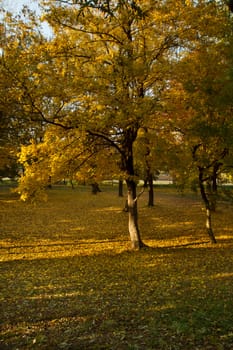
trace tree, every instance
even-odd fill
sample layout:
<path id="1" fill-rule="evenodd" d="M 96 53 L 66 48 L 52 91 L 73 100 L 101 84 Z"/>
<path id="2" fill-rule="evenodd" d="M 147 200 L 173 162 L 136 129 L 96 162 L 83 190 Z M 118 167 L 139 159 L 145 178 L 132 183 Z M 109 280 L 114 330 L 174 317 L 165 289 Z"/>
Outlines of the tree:
<path id="1" fill-rule="evenodd" d="M 57 178 L 61 170 L 78 168 L 99 153 L 113 149 L 115 161 L 121 166 L 118 175 L 126 180 L 128 192 L 129 222 L 129 231 L 133 249 L 145 246 L 141 239 L 138 224 L 137 197 L 137 175 L 135 167 L 135 145 L 141 130 L 163 124 L 164 115 L 161 94 L 164 89 L 168 89 L 171 81 L 171 67 L 178 64 L 185 52 L 195 51 L 201 34 L 213 36 L 212 32 L 216 23 L 216 13 L 208 12 L 213 6 L 208 2 L 193 2 L 173 1 L 155 2 L 151 0 L 135 1 L 124 0 L 114 1 L 46 1 L 47 10 L 45 17 L 53 29 L 54 37 L 49 41 L 43 39 L 31 31 L 23 51 L 18 50 L 24 41 L 15 41 L 11 49 L 11 58 L 16 53 L 20 53 L 15 64 L 14 76 L 21 91 L 13 88 L 17 101 L 21 99 L 24 112 L 35 119 L 52 127 L 47 127 L 43 136 L 39 143 L 34 142 L 26 149 L 22 147 L 22 160 L 28 166 L 20 185 L 25 184 L 22 196 L 26 196 L 30 186 L 44 184 L 50 176 Z M 21 25 L 19 33 L 25 34 L 25 30 Z"/>
<path id="2" fill-rule="evenodd" d="M 24 12 L 30 14 L 26 24 L 23 19 L 17 19 L 8 13 L 3 13 L 1 18 L 2 22 L 0 26 L 1 34 L 0 69 L 0 75 L 1 79 L 0 86 L 0 118 L 1 122 L 0 133 L 0 138 L 1 158 L 0 163 L 1 173 L 5 176 L 15 177 L 20 170 L 17 163 L 17 155 L 20 149 L 21 144 L 28 144 L 31 138 L 35 138 L 41 139 L 45 128 L 45 125 L 41 119 L 37 117 L 37 112 L 32 110 L 33 99 L 36 99 L 36 90 L 32 92 L 34 85 L 29 83 L 29 81 L 33 82 L 33 77 L 37 63 L 35 54 L 28 57 L 28 48 L 44 40 L 39 31 L 32 32 L 32 28 L 35 24 L 34 16 L 25 9 Z M 32 98 L 32 93 L 35 94 L 35 98 Z"/>
<path id="3" fill-rule="evenodd" d="M 197 51 L 188 53 L 182 60 L 174 77 L 179 77 L 171 85 L 173 90 L 171 93 L 174 105 L 178 109 L 177 113 L 177 119 L 172 121 L 180 149 L 185 154 L 189 154 L 183 163 L 188 170 L 185 175 L 195 174 L 205 208 L 206 212 L 206 229 L 212 243 L 216 243 L 216 239 L 212 227 L 212 213 L 215 209 L 217 197 L 217 184 L 222 174 L 229 171 L 228 166 L 232 162 L 233 148 L 232 140 L 233 136 L 232 111 L 233 106 L 232 83 L 232 31 L 229 23 L 226 18 L 219 26 L 210 42 L 211 37 L 204 38 L 200 43 Z M 225 40 L 221 39 L 225 36 Z"/>
<path id="4" fill-rule="evenodd" d="M 165 8 L 146 1 L 136 7 L 131 1 L 119 1 L 115 7 L 113 15 L 104 16 L 102 11 L 92 6 L 79 7 L 57 6 L 51 6 L 50 11 L 47 18 L 54 29 L 55 37 L 46 47 L 49 54 L 49 64 L 43 63 L 36 72 L 40 94 L 43 92 L 43 101 L 51 93 L 49 100 L 51 111 L 57 110 L 56 114 L 46 111 L 41 101 L 34 101 L 33 109 L 38 111 L 41 115 L 42 119 L 61 128 L 64 133 L 62 139 L 75 129 L 82 130 L 86 143 L 90 138 L 96 145 L 100 144 L 104 147 L 112 147 L 118 152 L 120 161 L 120 171 L 126 180 L 128 191 L 129 221 L 129 231 L 133 248 L 139 248 L 144 246 L 140 236 L 138 225 L 137 200 L 136 186 L 137 180 L 134 161 L 134 145 L 139 130 L 150 118 L 155 113 L 157 106 L 157 97 L 163 85 L 166 64 L 169 52 L 177 45 L 177 30 L 173 31 L 169 25 L 170 21 L 174 16 L 172 8 L 163 19 Z M 55 103 L 60 103 L 60 111 Z"/>

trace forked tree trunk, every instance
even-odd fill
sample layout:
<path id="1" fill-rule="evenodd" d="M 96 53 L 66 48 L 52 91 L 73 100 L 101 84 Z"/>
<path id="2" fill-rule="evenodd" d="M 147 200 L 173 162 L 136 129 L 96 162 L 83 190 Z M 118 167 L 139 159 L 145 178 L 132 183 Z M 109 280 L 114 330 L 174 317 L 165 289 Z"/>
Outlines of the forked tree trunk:
<path id="1" fill-rule="evenodd" d="M 201 168 L 199 168 L 199 185 L 202 199 L 205 205 L 206 215 L 206 229 L 212 243 L 217 243 L 212 227 L 212 221 L 211 208 L 211 204 L 206 193 L 206 192 L 203 179 L 204 174 L 203 173 L 203 169 Z"/>
<path id="2" fill-rule="evenodd" d="M 139 249 L 145 247 L 146 245 L 142 242 L 138 225 L 138 216 L 137 201 L 136 188 L 136 184 L 133 180 L 129 180 L 127 181 L 128 195 L 128 211 L 129 215 L 128 220 L 128 225 L 131 242 L 131 245 L 132 249 Z"/>

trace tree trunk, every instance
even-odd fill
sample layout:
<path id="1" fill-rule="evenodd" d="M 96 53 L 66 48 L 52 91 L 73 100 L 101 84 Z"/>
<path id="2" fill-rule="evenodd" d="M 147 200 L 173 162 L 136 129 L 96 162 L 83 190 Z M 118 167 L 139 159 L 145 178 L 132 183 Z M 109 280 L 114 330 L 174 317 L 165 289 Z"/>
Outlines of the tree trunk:
<path id="1" fill-rule="evenodd" d="M 123 180 L 121 179 L 119 180 L 118 193 L 119 197 L 123 197 Z"/>
<path id="2" fill-rule="evenodd" d="M 99 187 L 98 183 L 95 182 L 91 184 L 92 188 L 92 194 L 96 195 L 98 192 L 102 192 L 101 191 Z"/>
<path id="3" fill-rule="evenodd" d="M 148 199 L 148 206 L 150 207 L 154 206 L 154 199 L 153 180 L 153 176 L 151 168 L 150 159 L 151 149 L 149 140 L 148 135 L 148 131 L 147 127 L 144 128 L 145 134 L 145 142 L 144 140 L 146 147 L 145 157 L 146 173 L 146 178 L 144 181 L 144 187 L 146 188 L 148 183 L 149 186 Z"/>
<path id="4" fill-rule="evenodd" d="M 150 173 L 148 177 L 149 189 L 148 196 L 149 194 L 148 201 L 148 206 L 150 207 L 154 206 L 154 195 L 153 180 L 153 175 Z"/>
<path id="5" fill-rule="evenodd" d="M 138 220 L 137 197 L 137 192 L 136 194 L 137 186 L 135 180 L 134 160 L 133 153 L 133 144 L 136 139 L 137 135 L 138 127 L 129 128 L 125 131 L 124 136 L 124 141 L 122 144 L 122 156 L 121 169 L 127 176 L 126 180 L 128 193 L 127 195 L 128 213 L 128 227 L 131 241 L 131 245 L 132 249 L 140 249 L 147 246 L 142 242 L 140 235 L 138 224 Z"/>
<path id="6" fill-rule="evenodd" d="M 199 169 L 199 185 L 202 199 L 205 205 L 206 213 L 206 229 L 212 243 L 217 243 L 217 241 L 216 241 L 212 227 L 212 226 L 211 205 L 207 195 L 206 192 L 203 179 L 204 175 L 204 171 L 200 166 Z"/>
<path id="7" fill-rule="evenodd" d="M 212 243 L 217 243 L 217 242 L 214 235 L 212 228 L 212 223 L 211 210 L 210 208 L 206 208 L 206 226 L 207 232 L 209 236 Z"/>
<path id="8" fill-rule="evenodd" d="M 128 206 L 129 220 L 128 222 L 129 232 L 131 240 L 131 245 L 132 249 L 139 249 L 146 246 L 142 241 L 140 235 L 140 233 L 138 225 L 138 217 L 137 202 L 136 187 L 136 183 L 132 180 L 127 180 L 128 198 Z"/>
<path id="9" fill-rule="evenodd" d="M 49 175 L 47 188 L 50 189 L 52 188 L 52 177 L 50 176 Z"/>

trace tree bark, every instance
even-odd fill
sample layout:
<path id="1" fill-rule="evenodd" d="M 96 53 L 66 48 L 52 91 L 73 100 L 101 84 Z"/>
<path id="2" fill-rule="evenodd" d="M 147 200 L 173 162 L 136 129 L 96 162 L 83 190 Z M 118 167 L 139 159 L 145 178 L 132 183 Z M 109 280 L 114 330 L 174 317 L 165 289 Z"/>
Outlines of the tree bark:
<path id="1" fill-rule="evenodd" d="M 121 164 L 121 170 L 127 174 L 126 182 L 127 186 L 127 190 L 128 192 L 127 196 L 128 224 L 129 233 L 131 241 L 131 245 L 132 249 L 140 249 L 147 246 L 141 240 L 138 222 L 137 194 L 136 192 L 137 186 L 135 179 L 134 159 L 133 154 L 133 145 L 135 140 L 137 136 L 138 127 L 136 124 L 135 127 L 129 128 L 125 131 L 124 136 L 124 142 L 122 142 L 122 148 L 121 155 L 122 153 Z"/>
<path id="2" fill-rule="evenodd" d="M 217 242 L 214 235 L 212 227 L 212 222 L 211 209 L 207 208 L 206 209 L 206 226 L 207 232 L 210 238 L 211 242 L 215 244 L 216 242 L 217 244 Z"/>
<path id="3" fill-rule="evenodd" d="M 200 167 L 199 168 L 199 185 L 202 199 L 205 205 L 206 215 L 206 229 L 210 239 L 213 244 L 217 243 L 212 227 L 212 221 L 211 208 L 211 204 L 208 198 L 205 188 L 203 179 L 204 175 L 204 169 Z"/>
<path id="4" fill-rule="evenodd" d="M 128 211 L 129 215 L 128 220 L 128 225 L 131 242 L 131 245 L 132 249 L 139 249 L 145 247 L 146 245 L 142 242 L 138 225 L 138 217 L 137 200 L 136 187 L 137 187 L 136 183 L 132 180 L 127 180 L 128 198 Z"/>

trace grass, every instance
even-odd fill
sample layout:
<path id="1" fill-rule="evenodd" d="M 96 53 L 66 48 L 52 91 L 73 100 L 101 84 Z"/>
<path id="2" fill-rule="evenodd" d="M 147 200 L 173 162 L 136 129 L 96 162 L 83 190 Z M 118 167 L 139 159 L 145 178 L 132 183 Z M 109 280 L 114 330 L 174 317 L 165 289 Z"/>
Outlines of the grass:
<path id="1" fill-rule="evenodd" d="M 147 195 L 143 194 L 139 202 L 139 215 L 142 238 L 151 248 L 137 252 L 131 252 L 127 229 L 127 214 L 122 211 L 124 200 L 117 197 L 116 188 L 109 188 L 96 196 L 92 196 L 87 190 L 55 189 L 49 191 L 49 202 L 34 205 L 22 203 L 12 194 L 3 189 L 0 194 L 0 255 L 1 261 L 0 270 L 0 320 L 1 324 L 0 349 L 4 350 L 55 349 L 117 349 L 199 350 L 233 350 L 233 218 L 232 207 L 224 202 L 220 204 L 214 218 L 214 228 L 218 242 L 215 246 L 210 244 L 204 230 L 204 213 L 197 197 L 188 195 L 181 196 L 172 190 L 159 189 L 155 194 L 156 204 L 153 208 L 147 208 Z"/>

